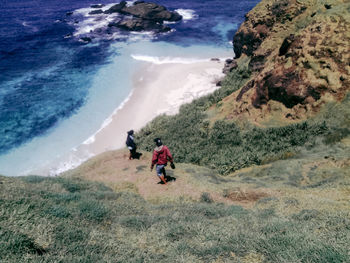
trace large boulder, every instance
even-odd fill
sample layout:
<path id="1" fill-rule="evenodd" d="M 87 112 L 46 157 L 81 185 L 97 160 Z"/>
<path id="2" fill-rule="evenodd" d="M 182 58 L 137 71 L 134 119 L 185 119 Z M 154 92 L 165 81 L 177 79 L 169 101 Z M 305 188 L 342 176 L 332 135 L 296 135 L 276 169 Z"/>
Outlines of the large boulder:
<path id="1" fill-rule="evenodd" d="M 121 2 L 112 6 L 107 10 L 103 11 L 103 4 L 96 4 L 89 6 L 94 9 L 89 12 L 89 15 L 96 15 L 95 22 L 102 21 L 103 19 L 108 20 L 108 28 L 99 28 L 90 32 L 88 36 L 91 36 L 104 34 L 110 35 L 119 29 L 130 31 L 150 31 L 154 33 L 160 33 L 167 32 L 172 29 L 168 26 L 163 24 L 164 21 L 179 21 L 183 17 L 176 12 L 168 11 L 164 6 L 152 3 L 141 1 L 135 1 L 132 5 L 128 5 L 126 1 L 121 1 Z M 80 40 L 84 42 L 90 42 L 87 40 Z M 100 14 L 105 14 L 107 15 L 96 16 Z M 66 15 L 71 15 L 74 13 L 69 13 Z"/>
<path id="2" fill-rule="evenodd" d="M 140 18 L 130 18 L 117 22 L 113 22 L 109 24 L 109 27 L 117 27 L 125 30 L 132 31 L 153 31 L 158 33 L 161 32 L 166 32 L 171 30 L 171 28 L 162 24 L 156 22 L 151 20 L 144 20 Z"/>
<path id="3" fill-rule="evenodd" d="M 93 8 L 101 8 L 105 6 L 104 4 L 94 4 L 89 7 Z"/>
<path id="4" fill-rule="evenodd" d="M 118 4 L 114 5 L 110 8 L 108 10 L 104 11 L 105 14 L 120 13 L 121 13 L 122 9 L 127 6 L 125 5 L 127 4 L 126 1 L 123 1 Z"/>
<path id="5" fill-rule="evenodd" d="M 225 64 L 222 72 L 225 74 L 229 74 L 227 73 L 232 72 L 232 70 L 237 68 L 238 65 L 237 64 L 236 60 L 231 59 L 227 59 L 225 62 Z"/>
<path id="6" fill-rule="evenodd" d="M 134 3 L 134 5 L 124 7 L 120 12 L 124 14 L 132 15 L 136 17 L 148 20 L 153 20 L 158 22 L 169 21 L 178 21 L 182 19 L 182 16 L 176 12 L 173 12 L 169 11 L 163 6 L 153 3 L 149 3 L 141 1 L 139 1 Z"/>
<path id="7" fill-rule="evenodd" d="M 103 13 L 102 9 L 96 9 L 98 10 L 94 10 L 90 12 L 89 11 L 89 15 L 103 14 L 101 13 Z"/>

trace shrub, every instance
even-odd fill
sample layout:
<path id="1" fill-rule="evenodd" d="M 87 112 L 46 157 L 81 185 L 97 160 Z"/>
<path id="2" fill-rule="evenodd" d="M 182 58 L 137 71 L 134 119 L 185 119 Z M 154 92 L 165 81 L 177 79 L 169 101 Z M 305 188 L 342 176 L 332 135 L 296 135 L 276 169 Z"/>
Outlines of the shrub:
<path id="1" fill-rule="evenodd" d="M 145 216 L 138 216 L 134 215 L 136 216 L 128 216 L 121 219 L 121 224 L 126 227 L 138 230 L 138 231 L 149 228 L 150 227 L 156 222 L 158 221 L 151 217 L 153 216 L 143 215 Z"/>
<path id="2" fill-rule="evenodd" d="M 73 193 L 78 192 L 85 189 L 83 185 L 80 184 L 73 181 L 62 180 L 62 185 L 68 192 Z"/>
<path id="3" fill-rule="evenodd" d="M 40 248 L 33 240 L 26 235 L 21 233 L 14 233 L 10 231 L 2 230 L 0 228 L 0 259 L 4 257 L 9 253 L 14 254 L 23 254 L 28 253 L 32 254 L 35 253 L 40 255 L 44 253 L 44 249 Z"/>
<path id="4" fill-rule="evenodd" d="M 201 194 L 200 201 L 203 202 L 208 203 L 212 203 L 213 201 L 213 200 L 210 195 L 209 193 L 205 192 Z"/>
<path id="5" fill-rule="evenodd" d="M 40 183 L 44 181 L 45 180 L 47 180 L 47 177 L 41 176 L 37 176 L 31 175 L 33 176 L 28 176 L 20 177 L 24 182 L 36 184 L 36 183 Z"/>
<path id="6" fill-rule="evenodd" d="M 188 162 L 206 166 L 215 169 L 222 174 L 227 174 L 241 168 L 256 164 L 258 165 L 269 160 L 283 159 L 294 156 L 294 151 L 307 143 L 313 145 L 317 137 L 329 132 L 331 129 L 327 126 L 325 122 L 312 123 L 304 122 L 283 127 L 269 128 L 262 128 L 254 127 L 243 130 L 239 129 L 235 123 L 219 120 L 210 129 L 204 115 L 197 110 L 199 109 L 190 110 L 191 106 L 183 107 L 179 114 L 175 116 L 162 116 L 157 118 L 138 134 L 139 138 L 140 147 L 146 150 L 151 150 L 153 147 L 153 137 L 161 137 L 165 143 L 169 146 L 178 162 Z"/>
<path id="7" fill-rule="evenodd" d="M 84 200 L 79 203 L 78 206 L 79 211 L 82 218 L 86 218 L 90 220 L 100 222 L 108 217 L 108 209 L 101 203 L 94 200 Z"/>
<path id="8" fill-rule="evenodd" d="M 70 212 L 68 211 L 66 207 L 56 205 L 49 208 L 44 212 L 44 214 L 48 214 L 59 218 L 66 218 L 70 216 Z"/>

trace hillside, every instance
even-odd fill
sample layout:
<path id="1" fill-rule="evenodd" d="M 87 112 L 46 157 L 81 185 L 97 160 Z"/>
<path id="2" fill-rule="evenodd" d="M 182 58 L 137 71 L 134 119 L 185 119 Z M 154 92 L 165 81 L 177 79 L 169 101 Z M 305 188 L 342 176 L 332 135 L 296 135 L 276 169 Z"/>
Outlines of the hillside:
<path id="1" fill-rule="evenodd" d="M 262 1 L 250 12 L 246 16 L 246 20 L 241 26 L 234 38 L 234 49 L 238 64 L 249 58 L 249 68 L 253 74 L 250 81 L 236 93 L 227 98 L 228 102 L 233 99 L 237 102 L 233 105 L 228 105 L 235 116 L 240 115 L 257 120 L 266 119 L 271 112 L 277 111 L 281 117 L 290 120 L 300 120 L 314 115 L 326 103 L 332 101 L 341 101 L 349 90 L 350 84 L 350 68 L 349 64 L 350 56 L 350 28 L 349 1 L 316 1 L 311 0 L 305 1 L 290 0 L 288 1 Z"/>
<path id="2" fill-rule="evenodd" d="M 250 12 L 246 15 L 246 19 L 237 32 L 233 41 L 236 58 L 228 63 L 226 70 L 228 73 L 225 79 L 220 83 L 222 87 L 211 95 L 199 99 L 188 105 L 184 105 L 177 116 L 160 116 L 139 132 L 140 146 L 149 151 L 153 148 L 153 138 L 161 137 L 175 153 L 178 161 L 198 164 L 213 168 L 224 174 L 255 164 L 260 165 L 276 159 L 287 158 L 296 155 L 304 148 L 311 148 L 321 144 L 338 141 L 350 135 L 349 101 L 350 77 L 349 59 L 350 55 L 350 24 L 349 13 L 350 3 L 346 1 L 333 1 L 330 5 L 325 1 L 262 1 Z"/>
<path id="3" fill-rule="evenodd" d="M 77 168 L 56 177 L 49 178 L 34 176 L 12 178 L 0 176 L 0 262 L 237 262 L 251 263 L 274 262 L 350 262 L 350 64 L 349 1 L 281 0 L 262 0 L 247 16 L 233 39 L 235 56 L 226 66 L 227 76 L 219 83 L 221 87 L 212 94 L 182 106 L 178 115 L 157 117 L 136 135 L 136 140 L 143 154 L 139 160 L 128 160 L 128 149 L 106 152 L 89 160 Z M 161 137 L 175 156 L 176 170 L 167 169 L 170 180 L 167 185 L 159 184 L 154 171 L 149 170 L 154 137 Z"/>
<path id="4" fill-rule="evenodd" d="M 306 153 L 298 159 L 276 161 L 270 164 L 241 170 L 227 176 L 221 176 L 209 169 L 189 164 L 177 164 L 176 170 L 168 172 L 173 180 L 166 186 L 157 184 L 157 177 L 148 170 L 150 157 L 147 152 L 140 160 L 129 161 L 127 151 L 108 152 L 92 159 L 80 167 L 62 176 L 50 178 L 32 176 L 17 178 L 0 177 L 0 262 L 248 262 L 349 262 L 348 245 L 350 241 L 350 183 L 349 162 L 346 150 L 340 144 Z M 350 140 L 344 140 L 344 145 L 350 146 Z"/>

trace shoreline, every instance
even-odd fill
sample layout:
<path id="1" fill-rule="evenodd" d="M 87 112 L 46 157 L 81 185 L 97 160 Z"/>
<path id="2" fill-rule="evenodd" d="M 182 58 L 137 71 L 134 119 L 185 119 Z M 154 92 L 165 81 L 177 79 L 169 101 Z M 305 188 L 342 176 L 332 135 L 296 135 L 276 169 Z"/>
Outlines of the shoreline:
<path id="1" fill-rule="evenodd" d="M 181 105 L 191 102 L 192 100 L 206 95 L 218 89 L 216 82 L 225 76 L 222 72 L 224 65 L 224 58 L 217 61 L 212 61 L 209 57 L 206 61 L 200 60 L 189 63 L 173 62 L 155 63 L 147 61 L 140 61 L 141 69 L 135 72 L 132 77 L 133 88 L 130 94 L 121 104 L 103 123 L 97 132 L 67 154 L 59 158 L 49 167 L 36 172 L 37 174 L 54 176 L 75 168 L 90 158 L 107 151 L 120 149 L 125 146 L 126 132 L 131 129 L 138 131 L 157 116 L 162 114 L 173 115 L 177 113 Z"/>

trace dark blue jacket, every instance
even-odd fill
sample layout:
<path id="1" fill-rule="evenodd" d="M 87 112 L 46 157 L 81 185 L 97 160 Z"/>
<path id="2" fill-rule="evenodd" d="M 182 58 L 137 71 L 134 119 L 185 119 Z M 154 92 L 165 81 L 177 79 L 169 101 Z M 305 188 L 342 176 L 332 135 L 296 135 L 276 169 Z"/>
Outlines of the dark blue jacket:
<path id="1" fill-rule="evenodd" d="M 128 147 L 132 147 L 134 149 L 136 148 L 136 144 L 135 144 L 134 140 L 131 135 L 128 135 L 127 137 L 126 144 Z"/>

